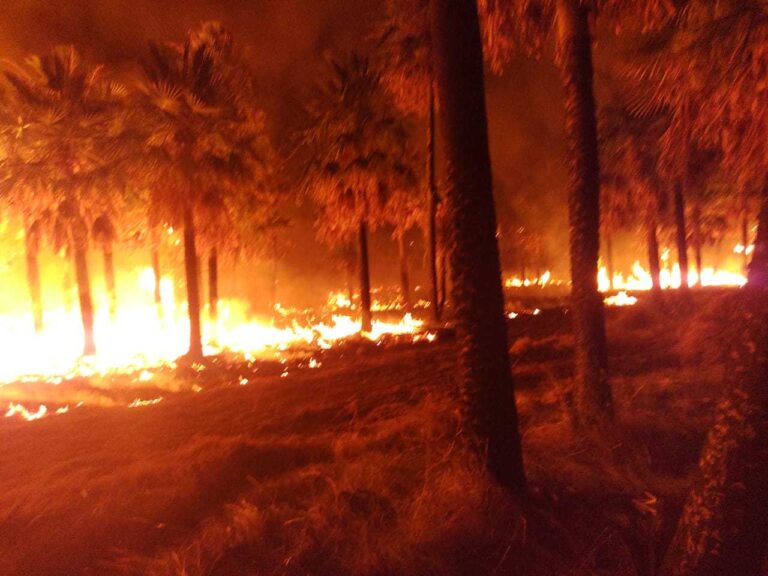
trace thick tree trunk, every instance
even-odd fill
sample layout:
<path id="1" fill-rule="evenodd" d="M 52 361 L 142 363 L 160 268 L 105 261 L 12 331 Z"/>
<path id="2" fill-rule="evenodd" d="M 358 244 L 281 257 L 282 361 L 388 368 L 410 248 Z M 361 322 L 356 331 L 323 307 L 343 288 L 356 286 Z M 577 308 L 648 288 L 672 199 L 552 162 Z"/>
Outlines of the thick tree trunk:
<path id="1" fill-rule="evenodd" d="M 493 196 L 485 103 L 483 61 L 476 0 L 433 0 L 431 8 L 431 27 L 441 112 L 441 132 L 444 138 L 449 182 L 446 193 L 451 279 L 451 299 L 457 335 L 464 430 L 487 462 L 490 473 L 500 484 L 516 492 L 524 492 L 525 481 L 513 382 L 510 368 L 499 255 L 496 234 L 497 227 Z"/>
<path id="2" fill-rule="evenodd" d="M 716 420 L 707 438 L 700 461 L 700 477 L 689 495 L 675 534 L 662 566 L 660 576 L 759 576 L 768 540 L 768 407 L 768 315 L 766 304 L 768 296 L 765 285 L 753 286 L 751 279 L 744 291 L 735 296 L 734 305 L 728 308 L 730 315 L 740 320 L 739 333 L 729 342 L 728 361 L 733 364 L 726 371 L 725 396 L 718 406 Z"/>
<path id="3" fill-rule="evenodd" d="M 400 288 L 403 307 L 406 312 L 410 312 L 412 307 L 410 295 L 410 282 L 408 262 L 405 235 L 404 233 L 397 235 L 398 250 L 400 269 Z"/>
<path id="4" fill-rule="evenodd" d="M 208 286 L 209 308 L 209 318 L 214 328 L 218 319 L 218 257 L 216 248 L 212 248 L 209 254 L 208 261 Z"/>
<path id="5" fill-rule="evenodd" d="M 157 310 L 159 318 L 163 317 L 161 286 L 161 275 L 159 251 L 158 247 L 154 245 L 151 251 L 151 258 L 154 280 L 154 300 Z"/>
<path id="6" fill-rule="evenodd" d="M 575 402 L 577 421 L 582 424 L 589 424 L 613 417 L 612 397 L 607 374 L 607 357 L 603 302 L 597 286 L 600 218 L 599 205 L 600 189 L 596 113 L 593 92 L 593 74 L 588 9 L 577 0 L 557 0 L 557 34 L 560 65 L 566 108 L 566 131 L 568 143 L 570 180 L 569 190 L 570 252 L 572 286 L 571 301 L 573 330 L 575 338 L 576 373 Z"/>
<path id="7" fill-rule="evenodd" d="M 437 227 L 436 223 L 438 202 L 436 178 L 435 137 L 435 97 L 433 83 L 430 81 L 429 94 L 429 110 L 427 140 L 427 173 L 428 177 L 427 188 L 427 253 L 430 290 L 430 302 L 431 318 L 434 323 L 440 322 L 441 312 L 438 300 L 437 246 Z"/>
<path id="8" fill-rule="evenodd" d="M 687 238 L 686 225 L 685 204 L 682 185 L 676 184 L 674 190 L 674 200 L 676 231 L 676 240 L 680 273 L 681 288 L 686 289 L 689 287 L 688 274 L 689 267 L 687 251 Z"/>
<path id="9" fill-rule="evenodd" d="M 184 208 L 184 250 L 185 272 L 190 333 L 188 356 L 192 359 L 198 359 L 203 358 L 200 314 L 201 316 L 201 307 L 198 259 L 196 249 L 196 235 L 194 217 L 191 208 Z"/>
<path id="10" fill-rule="evenodd" d="M 750 261 L 747 251 L 749 244 L 749 223 L 748 212 L 745 200 L 742 209 L 741 232 L 741 243 L 744 248 L 742 254 L 742 265 L 745 276 L 748 274 Z"/>
<path id="11" fill-rule="evenodd" d="M 278 262 L 276 257 L 273 257 L 271 261 L 270 278 L 270 307 L 273 311 L 278 303 L 277 297 L 278 279 Z"/>
<path id="12" fill-rule="evenodd" d="M 646 229 L 646 236 L 648 252 L 649 269 L 652 281 L 652 289 L 655 291 L 661 291 L 661 282 L 660 254 L 657 233 L 657 225 L 655 217 L 652 214 L 647 216 Z"/>
<path id="13" fill-rule="evenodd" d="M 353 279 L 354 271 L 347 268 L 346 275 L 346 285 L 348 298 L 350 303 L 352 303 L 354 299 Z"/>
<path id="14" fill-rule="evenodd" d="M 109 302 L 109 312 L 112 320 L 116 319 L 117 309 L 117 300 L 115 280 L 114 265 L 113 252 L 111 244 L 105 244 L 103 247 L 103 251 L 104 271 L 106 288 Z"/>
<path id="15" fill-rule="evenodd" d="M 614 268 L 613 251 L 612 234 L 606 234 L 606 270 L 608 275 L 609 281 L 609 286 L 612 291 L 614 288 Z"/>
<path id="16" fill-rule="evenodd" d="M 701 209 L 697 201 L 693 207 L 691 217 L 692 215 L 692 226 L 695 261 L 699 286 L 701 286 L 703 266 L 703 260 L 702 247 L 703 243 L 701 229 Z"/>
<path id="17" fill-rule="evenodd" d="M 449 290 L 448 282 L 449 274 L 448 272 L 449 266 L 447 255 L 447 248 L 445 248 L 440 251 L 440 258 L 439 269 L 440 273 L 439 280 L 439 309 L 441 318 L 443 318 Z"/>
<path id="18" fill-rule="evenodd" d="M 762 202 L 758 219 L 758 228 L 751 260 L 748 266 L 748 281 L 749 285 L 768 288 L 768 180 L 764 186 Z"/>
<path id="19" fill-rule="evenodd" d="M 84 334 L 84 355 L 95 355 L 96 349 L 94 331 L 94 314 L 87 258 L 87 250 L 88 244 L 84 222 L 73 222 L 70 231 L 73 244 L 74 265 L 78 291 L 79 303 Z"/>
<path id="20" fill-rule="evenodd" d="M 25 250 L 28 286 L 31 300 L 33 315 L 34 327 L 37 334 L 43 331 L 43 312 L 40 275 L 38 258 L 40 239 L 39 225 L 33 224 L 25 229 Z"/>
<path id="21" fill-rule="evenodd" d="M 367 222 L 362 219 L 359 225 L 358 244 L 359 270 L 361 318 L 361 332 L 370 332 L 372 328 L 369 261 L 368 244 L 368 233 Z"/>

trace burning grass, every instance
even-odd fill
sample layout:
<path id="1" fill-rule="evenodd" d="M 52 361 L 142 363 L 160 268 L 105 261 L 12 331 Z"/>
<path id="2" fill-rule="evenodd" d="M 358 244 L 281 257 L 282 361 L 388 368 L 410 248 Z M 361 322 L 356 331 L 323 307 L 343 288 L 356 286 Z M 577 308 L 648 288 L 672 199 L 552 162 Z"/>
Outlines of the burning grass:
<path id="1" fill-rule="evenodd" d="M 720 363 L 711 333 L 695 335 L 723 310 L 719 294 L 703 293 L 684 306 L 678 295 L 665 294 L 661 303 L 643 297 L 635 306 L 608 310 L 616 404 L 623 425 L 605 441 L 572 433 L 569 417 L 570 339 L 565 310 L 555 308 L 509 320 L 531 497 L 523 507 L 494 487 L 460 441 L 451 341 L 379 344 L 360 341 L 336 346 L 316 358 L 319 367 L 310 369 L 307 360 L 250 362 L 218 356 L 202 369 L 180 366 L 163 370 L 144 381 L 112 381 L 102 392 L 113 401 L 70 408 L 66 414 L 33 422 L 3 418 L 0 428 L 0 574 L 150 574 L 174 576 L 256 574 L 643 574 L 656 562 L 668 539 L 720 391 Z M 162 396 L 164 400 L 128 409 L 131 399 L 151 400 Z"/>

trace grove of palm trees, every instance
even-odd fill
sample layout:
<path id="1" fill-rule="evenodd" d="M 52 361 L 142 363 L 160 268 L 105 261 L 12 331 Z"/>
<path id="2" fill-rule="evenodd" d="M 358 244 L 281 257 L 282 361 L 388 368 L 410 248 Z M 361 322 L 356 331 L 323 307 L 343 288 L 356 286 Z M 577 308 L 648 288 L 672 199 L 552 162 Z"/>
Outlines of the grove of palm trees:
<path id="1" fill-rule="evenodd" d="M 8 0 L 0 9 L 0 560 L 0 575 L 114 575 L 199 576 L 271 575 L 768 576 L 768 185 L 763 140 L 768 128 L 768 3 L 762 0 L 292 0 L 176 1 Z"/>

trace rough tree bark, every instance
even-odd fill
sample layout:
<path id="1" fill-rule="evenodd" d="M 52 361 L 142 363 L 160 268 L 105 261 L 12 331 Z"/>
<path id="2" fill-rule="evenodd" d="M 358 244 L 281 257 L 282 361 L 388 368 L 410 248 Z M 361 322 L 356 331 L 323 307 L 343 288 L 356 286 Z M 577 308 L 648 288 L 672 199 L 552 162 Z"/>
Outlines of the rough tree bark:
<path id="1" fill-rule="evenodd" d="M 73 219 L 70 228 L 70 232 L 73 248 L 74 263 L 78 292 L 78 296 L 84 335 L 84 346 L 83 351 L 84 355 L 95 355 L 96 349 L 94 331 L 94 313 L 87 259 L 88 239 L 85 224 L 79 219 Z"/>
<path id="2" fill-rule="evenodd" d="M 159 234 L 155 226 L 151 226 L 150 236 L 151 246 L 151 263 L 153 271 L 154 281 L 154 300 L 159 318 L 162 319 L 163 315 L 161 283 L 160 252 L 160 243 Z"/>
<path id="3" fill-rule="evenodd" d="M 649 269 L 652 281 L 652 289 L 655 291 L 661 291 L 660 266 L 660 254 L 657 233 L 657 222 L 654 214 L 649 213 L 646 218 L 646 236 L 648 253 Z"/>
<path id="4" fill-rule="evenodd" d="M 609 286 L 612 291 L 614 288 L 614 263 L 613 248 L 612 235 L 608 233 L 604 236 L 606 236 L 606 270 L 608 275 L 609 281 Z"/>
<path id="5" fill-rule="evenodd" d="M 427 187 L 427 247 L 428 269 L 430 285 L 431 320 L 435 323 L 439 323 L 441 316 L 441 311 L 438 300 L 437 246 L 437 237 L 436 224 L 438 200 L 436 178 L 435 141 L 435 102 L 434 85 L 430 81 L 429 92 L 429 107 L 427 141 L 427 174 L 428 178 Z"/>
<path id="6" fill-rule="evenodd" d="M 683 192 L 683 188 L 681 184 L 677 184 L 674 188 L 674 203 L 676 230 L 676 240 L 681 281 L 681 288 L 686 289 L 689 287 L 688 275 L 689 267 L 687 249 L 687 237 L 686 226 L 685 203 Z"/>
<path id="7" fill-rule="evenodd" d="M 208 262 L 208 285 L 209 307 L 209 318 L 213 326 L 215 327 L 218 317 L 218 257 L 216 248 L 212 248 L 209 253 Z"/>
<path id="8" fill-rule="evenodd" d="M 400 286 L 401 294 L 404 310 L 408 312 L 412 310 L 412 305 L 410 295 L 410 281 L 405 234 L 402 233 L 397 236 L 398 252 L 400 268 Z"/>
<path id="9" fill-rule="evenodd" d="M 761 567 L 768 540 L 768 416 L 768 317 L 768 291 L 765 286 L 765 274 L 752 277 L 744 290 L 731 296 L 729 318 L 737 320 L 738 326 L 728 344 L 728 362 L 732 364 L 726 371 L 725 396 L 718 406 L 716 420 L 707 438 L 699 464 L 700 476 L 689 495 L 676 531 L 662 565 L 660 576 L 757 576 L 763 573 Z M 761 211 L 760 228 L 768 224 L 768 208 Z"/>
<path id="10" fill-rule="evenodd" d="M 448 287 L 448 271 L 447 252 L 447 248 L 443 247 L 440 251 L 439 266 L 439 273 L 438 308 L 441 319 L 443 316 L 444 310 L 447 299 Z"/>
<path id="11" fill-rule="evenodd" d="M 703 260 L 702 247 L 703 243 L 701 229 L 701 208 L 698 202 L 695 202 L 692 209 L 692 234 L 694 249 L 695 261 L 698 279 L 698 285 L 701 286 L 702 273 L 703 267 Z"/>
<path id="12" fill-rule="evenodd" d="M 744 198 L 742 205 L 741 218 L 741 243 L 744 248 L 742 255 L 742 263 L 744 274 L 748 274 L 750 260 L 747 252 L 747 248 L 749 244 L 749 215 L 746 201 Z"/>
<path id="13" fill-rule="evenodd" d="M 364 219 L 359 222 L 358 241 L 358 246 L 360 293 L 361 317 L 361 332 L 370 332 L 372 327 L 369 262 L 368 243 L 368 227 L 367 223 Z"/>
<path id="14" fill-rule="evenodd" d="M 157 308 L 158 314 L 162 319 L 162 305 L 161 282 L 161 275 L 159 250 L 155 245 L 151 251 L 151 258 L 154 280 L 154 301 Z"/>
<path id="15" fill-rule="evenodd" d="M 40 242 L 40 226 L 37 221 L 25 228 L 25 250 L 28 286 L 31 300 L 33 315 L 34 327 L 37 334 L 43 331 L 43 312 L 39 263 L 38 258 Z"/>
<path id="16" fill-rule="evenodd" d="M 559 64 L 565 98 L 569 169 L 569 193 L 570 257 L 572 284 L 571 298 L 572 320 L 575 342 L 576 375 L 574 404 L 578 423 L 587 425 L 613 417 L 612 397 L 607 374 L 607 357 L 603 302 L 597 286 L 600 218 L 599 208 L 600 186 L 596 114 L 593 90 L 593 73 L 588 8 L 577 0 L 557 0 L 556 9 Z"/>
<path id="17" fill-rule="evenodd" d="M 184 256 L 190 335 L 188 355 L 191 360 L 203 358 L 201 327 L 200 315 L 201 309 L 198 263 L 196 247 L 196 235 L 194 217 L 191 207 L 185 207 L 184 212 Z"/>
<path id="18" fill-rule="evenodd" d="M 766 182 L 763 194 L 763 198 L 758 219 L 758 230 L 754 245 L 754 249 L 751 262 L 748 265 L 748 284 L 768 288 L 768 182 Z"/>
<path id="19" fill-rule="evenodd" d="M 491 475 L 502 485 L 518 493 L 526 489 L 513 382 L 510 369 L 498 247 L 495 235 L 497 227 L 493 198 L 484 89 L 483 61 L 476 0 L 433 0 L 430 17 L 440 109 L 441 133 L 444 138 L 448 171 L 448 188 L 446 192 L 451 280 L 451 296 L 457 336 L 464 430 L 486 461 Z"/>
<path id="20" fill-rule="evenodd" d="M 104 266 L 105 283 L 109 302 L 109 310 L 110 316 L 113 320 L 116 318 L 117 310 L 117 299 L 115 279 L 114 264 L 113 251 L 111 243 L 105 243 L 102 247 Z"/>

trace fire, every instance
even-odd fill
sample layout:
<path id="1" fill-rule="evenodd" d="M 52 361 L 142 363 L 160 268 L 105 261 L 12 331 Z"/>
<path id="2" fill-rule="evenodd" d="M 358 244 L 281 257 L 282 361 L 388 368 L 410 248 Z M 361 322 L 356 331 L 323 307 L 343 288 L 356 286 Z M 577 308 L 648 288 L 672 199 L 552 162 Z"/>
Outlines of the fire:
<path id="1" fill-rule="evenodd" d="M 515 288 L 536 286 L 543 287 L 552 284 L 559 285 L 563 282 L 553 280 L 551 271 L 547 270 L 541 274 L 541 276 L 530 278 L 523 278 L 516 276 L 505 279 L 505 286 L 508 288 Z"/>
<path id="2" fill-rule="evenodd" d="M 34 331 L 31 313 L 0 316 L 0 345 L 4 351 L 4 361 L 0 366 L 0 384 L 21 380 L 35 381 L 44 380 L 53 384 L 78 376 L 85 377 L 120 372 L 136 372 L 138 381 L 145 382 L 153 378 L 150 368 L 170 364 L 186 352 L 188 341 L 188 323 L 185 304 L 178 304 L 174 299 L 174 286 L 170 278 L 162 277 L 163 309 L 160 316 L 153 299 L 155 280 L 152 268 L 144 268 L 136 271 L 137 290 L 132 299 L 121 303 L 115 318 L 110 317 L 107 304 L 97 301 L 95 324 L 97 356 L 82 357 L 82 327 L 78 309 L 62 308 L 46 310 L 44 330 L 39 334 Z M 298 313 L 291 319 L 291 311 L 277 305 L 279 314 L 285 318 L 284 326 L 275 325 L 274 319 L 250 316 L 246 302 L 235 299 L 220 299 L 218 319 L 215 325 L 204 319 L 205 354 L 215 354 L 225 350 L 251 357 L 274 354 L 294 346 L 331 347 L 334 343 L 359 334 L 359 322 L 347 313 L 353 303 L 339 294 L 332 294 L 329 300 L 330 321 L 308 323 L 301 321 Z M 371 331 L 362 336 L 376 342 L 386 335 L 405 335 L 419 333 L 423 323 L 406 313 L 400 322 L 375 320 Z M 17 405 L 7 416 L 21 414 Z"/>
<path id="3" fill-rule="evenodd" d="M 609 296 L 604 299 L 605 304 L 612 306 L 630 306 L 636 304 L 638 300 L 636 297 L 628 295 L 627 291 L 619 291 L 616 295 Z"/>
<path id="4" fill-rule="evenodd" d="M 639 262 L 635 260 L 630 274 L 625 277 L 622 273 L 615 273 L 612 286 L 607 271 L 604 266 L 599 269 L 598 276 L 598 287 L 601 292 L 606 292 L 612 290 L 635 291 L 649 291 L 652 287 L 652 276 Z M 701 277 L 696 270 L 690 270 L 688 274 L 688 282 L 690 286 L 731 286 L 736 287 L 743 286 L 747 281 L 746 277 L 742 274 L 725 270 L 717 270 L 711 267 L 702 268 Z M 681 275 L 679 266 L 676 262 L 671 267 L 665 266 L 660 272 L 660 285 L 662 289 L 678 289 L 681 285 Z"/>

